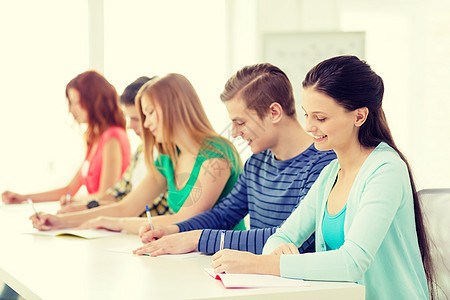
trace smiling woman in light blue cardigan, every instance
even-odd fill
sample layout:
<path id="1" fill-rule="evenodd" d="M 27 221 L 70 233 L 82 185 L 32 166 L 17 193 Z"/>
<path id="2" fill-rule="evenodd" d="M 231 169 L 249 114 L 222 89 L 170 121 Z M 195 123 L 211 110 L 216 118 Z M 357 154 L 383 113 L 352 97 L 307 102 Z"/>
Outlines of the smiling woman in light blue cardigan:
<path id="1" fill-rule="evenodd" d="M 327 251 L 322 232 L 322 221 L 327 200 L 340 168 L 338 160 L 334 160 L 321 173 L 302 203 L 267 242 L 264 247 L 263 254 L 269 254 L 281 244 L 292 243 L 299 247 L 315 230 L 316 234 L 316 253 L 299 255 L 282 255 L 280 259 L 280 275 L 284 277 L 316 280 L 357 282 L 366 286 L 366 299 L 426 299 L 428 295 L 427 284 L 418 244 L 414 220 L 414 209 L 407 167 L 395 150 L 382 141 L 371 153 L 362 166 L 355 180 L 348 198 L 344 226 L 345 241 L 338 250 Z"/>
<path id="2" fill-rule="evenodd" d="M 263 249 L 263 255 L 227 250 L 218 251 L 212 258 L 212 266 L 216 273 L 248 273 L 269 274 L 292 278 L 311 280 L 354 282 L 364 285 L 366 299 L 434 299 L 434 277 L 426 231 L 424 225 L 419 201 L 408 162 L 396 146 L 389 129 L 382 107 L 384 85 L 382 80 L 367 63 L 353 56 L 339 56 L 322 61 L 309 72 L 303 82 L 302 108 L 305 113 L 306 131 L 314 136 L 316 150 L 334 150 L 338 158 L 325 168 L 297 208 L 285 222 L 268 240 Z M 298 248 L 314 231 L 316 235 L 315 253 L 299 254 Z"/>

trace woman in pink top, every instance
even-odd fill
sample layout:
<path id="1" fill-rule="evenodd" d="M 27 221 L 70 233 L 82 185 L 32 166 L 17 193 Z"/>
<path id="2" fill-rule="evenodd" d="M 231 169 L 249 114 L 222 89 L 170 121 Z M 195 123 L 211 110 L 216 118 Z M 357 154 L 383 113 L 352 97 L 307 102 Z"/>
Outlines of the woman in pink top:
<path id="1" fill-rule="evenodd" d="M 6 191 L 2 194 L 2 200 L 6 203 L 20 203 L 29 198 L 36 202 L 53 201 L 60 200 L 63 205 L 68 194 L 74 195 L 84 184 L 90 194 L 101 193 L 114 186 L 128 166 L 130 159 L 130 147 L 125 128 L 126 121 L 118 101 L 118 95 L 115 89 L 102 75 L 94 71 L 88 71 L 80 74 L 71 80 L 66 87 L 66 96 L 68 100 L 69 111 L 79 124 L 87 124 L 87 128 L 84 134 L 87 148 L 86 156 L 79 170 L 68 185 L 58 189 L 40 193 L 24 195 Z"/>

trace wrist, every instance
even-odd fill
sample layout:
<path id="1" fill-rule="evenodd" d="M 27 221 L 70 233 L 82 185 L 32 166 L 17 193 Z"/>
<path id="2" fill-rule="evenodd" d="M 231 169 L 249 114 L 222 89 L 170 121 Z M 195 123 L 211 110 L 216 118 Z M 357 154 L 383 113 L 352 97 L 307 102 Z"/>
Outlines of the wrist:
<path id="1" fill-rule="evenodd" d="M 119 229 L 123 231 L 127 231 L 128 232 L 127 228 L 126 230 L 126 226 L 125 224 L 126 220 L 125 219 L 127 218 L 115 217 L 117 218 L 113 218 L 111 219 L 116 220 L 116 224 L 118 228 L 116 229 Z"/>
<path id="2" fill-rule="evenodd" d="M 199 241 L 200 243 L 200 238 L 202 234 L 203 230 L 194 230 L 193 232 L 192 230 L 193 239 L 191 240 L 195 241 L 196 245 L 195 244 L 196 248 L 197 249 L 198 249 Z"/>
<path id="3" fill-rule="evenodd" d="M 100 205 L 98 201 L 93 199 L 89 201 L 86 206 L 88 208 L 86 209 L 91 209 L 99 206 Z"/>
<path id="4" fill-rule="evenodd" d="M 279 255 L 255 255 L 255 273 L 260 274 L 266 274 L 280 276 L 280 260 L 281 256 Z"/>
<path id="5" fill-rule="evenodd" d="M 168 226 L 168 231 L 166 235 L 175 234 L 180 232 L 180 228 L 176 225 L 172 225 Z"/>

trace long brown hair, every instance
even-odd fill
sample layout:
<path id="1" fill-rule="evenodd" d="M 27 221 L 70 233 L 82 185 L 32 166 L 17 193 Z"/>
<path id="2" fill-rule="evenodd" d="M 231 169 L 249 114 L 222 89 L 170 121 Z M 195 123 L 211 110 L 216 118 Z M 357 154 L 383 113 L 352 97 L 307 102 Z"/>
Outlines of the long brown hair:
<path id="1" fill-rule="evenodd" d="M 146 83 L 139 91 L 136 97 L 136 106 L 140 114 L 142 135 L 144 140 L 145 155 L 146 163 L 151 171 L 157 171 L 153 160 L 155 148 L 161 154 L 168 155 L 172 161 L 175 168 L 178 156 L 177 146 L 174 141 L 174 124 L 177 124 L 178 128 L 184 128 L 189 138 L 197 147 L 218 153 L 226 159 L 228 156 L 219 149 L 213 146 L 213 143 L 221 143 L 223 146 L 228 145 L 232 150 L 230 165 L 231 169 L 242 170 L 242 162 L 237 151 L 232 143 L 217 133 L 213 128 L 207 117 L 199 98 L 194 88 L 187 78 L 179 74 L 172 73 L 160 78 Z M 162 113 L 162 130 L 163 142 L 157 142 L 151 132 L 144 127 L 144 115 L 142 109 L 142 102 L 144 97 L 160 108 Z"/>
<path id="2" fill-rule="evenodd" d="M 429 242 L 425 228 L 420 203 L 416 189 L 411 169 L 406 158 L 397 147 L 394 141 L 387 122 L 382 106 L 382 102 L 384 91 L 384 86 L 382 78 L 375 73 L 367 63 L 354 56 L 337 56 L 321 62 L 308 72 L 302 84 L 304 88 L 310 87 L 333 98 L 337 103 L 350 111 L 363 107 L 367 107 L 369 111 L 366 121 L 360 128 L 358 137 L 360 144 L 366 147 L 376 147 L 380 142 L 384 142 L 394 149 L 405 163 L 407 167 L 413 196 L 416 230 L 423 264 L 427 279 L 430 296 L 434 300 L 434 271 L 429 248 Z"/>
<path id="3" fill-rule="evenodd" d="M 68 99 L 68 89 L 74 89 L 78 91 L 80 95 L 80 106 L 87 111 L 88 119 L 88 127 L 85 133 L 85 139 L 88 147 L 92 145 L 101 135 L 106 130 L 112 126 L 116 126 L 126 129 L 126 120 L 122 110 L 119 105 L 119 98 L 115 88 L 100 74 L 95 71 L 87 71 L 78 75 L 67 84 L 65 92 Z"/>

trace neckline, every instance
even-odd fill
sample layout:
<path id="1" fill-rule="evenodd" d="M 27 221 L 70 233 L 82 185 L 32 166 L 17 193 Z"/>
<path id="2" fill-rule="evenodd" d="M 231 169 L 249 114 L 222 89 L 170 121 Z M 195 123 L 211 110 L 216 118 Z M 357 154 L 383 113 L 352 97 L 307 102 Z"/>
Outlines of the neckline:
<path id="1" fill-rule="evenodd" d="M 285 160 L 277 160 L 274 153 L 269 149 L 268 150 L 270 153 L 270 158 L 272 162 L 273 165 L 277 167 L 282 167 L 287 165 L 296 160 L 300 157 L 304 155 L 309 151 L 314 148 L 315 150 L 314 143 L 312 143 L 309 147 L 297 155 L 289 159 Z"/>
<path id="2" fill-rule="evenodd" d="M 172 161 L 171 161 L 173 172 L 173 181 L 172 183 L 175 189 L 175 191 L 180 192 L 186 188 L 191 181 L 192 180 L 193 172 L 192 172 L 199 161 L 200 155 L 199 155 L 202 148 L 200 148 L 198 152 L 195 160 L 194 165 L 185 184 L 180 188 L 177 187 L 175 175 L 176 175 L 174 166 Z M 198 178 L 198 173 L 197 176 Z"/>
<path id="3" fill-rule="evenodd" d="M 335 219 L 339 217 L 346 211 L 348 201 L 344 206 L 338 213 L 334 214 L 330 214 L 327 209 L 328 200 L 325 206 L 325 212 L 327 217 L 331 219 Z"/>

